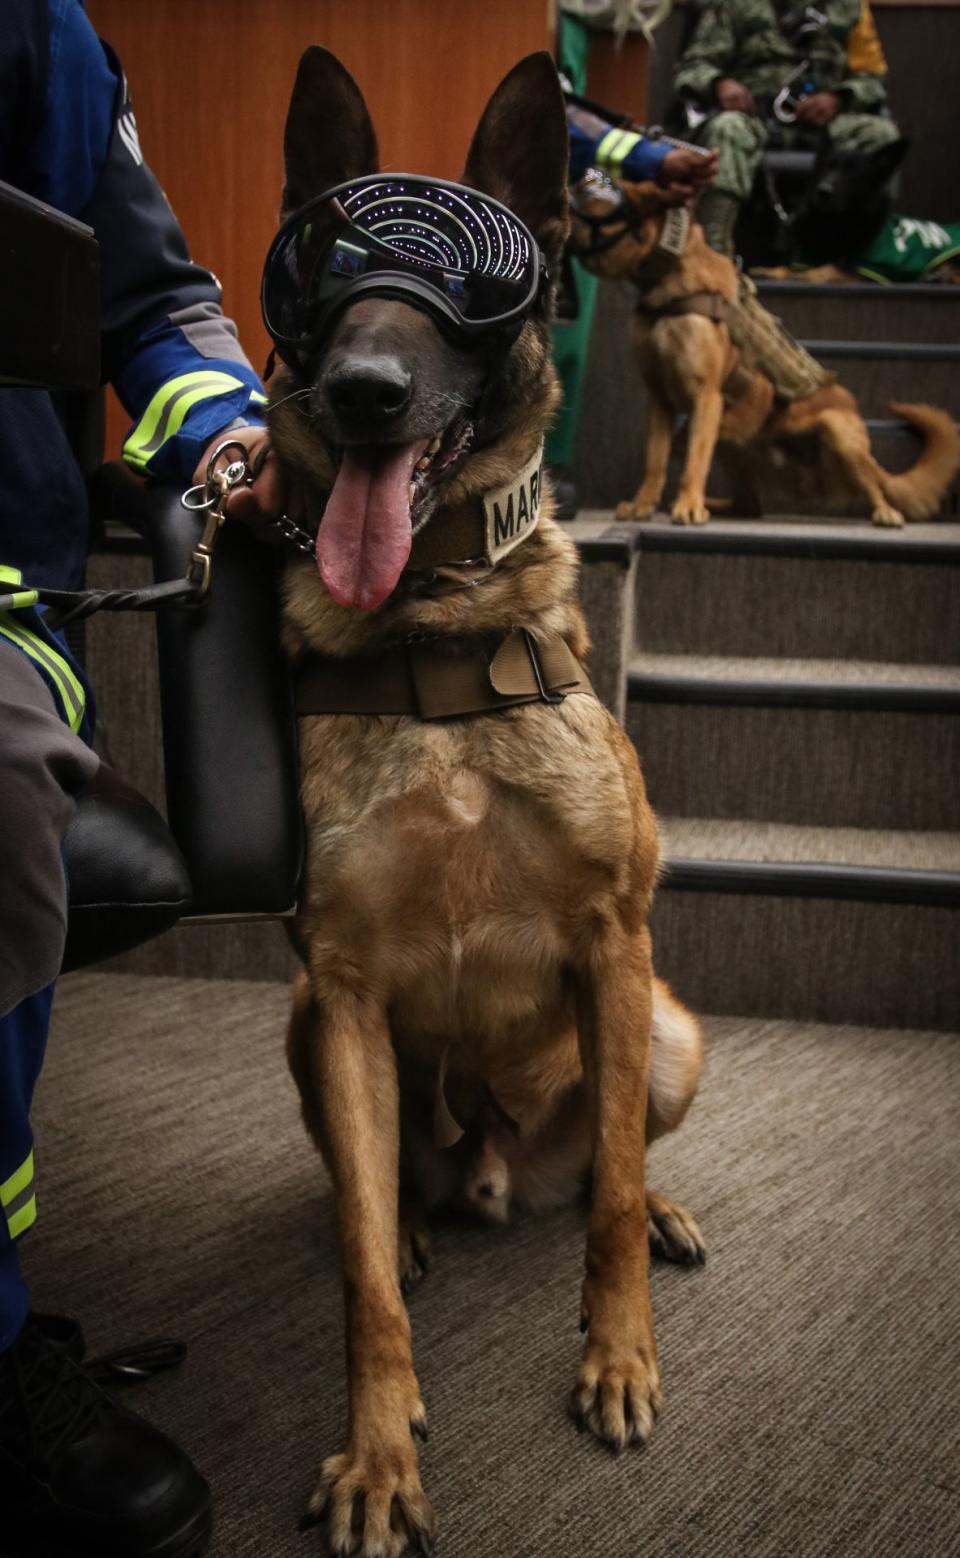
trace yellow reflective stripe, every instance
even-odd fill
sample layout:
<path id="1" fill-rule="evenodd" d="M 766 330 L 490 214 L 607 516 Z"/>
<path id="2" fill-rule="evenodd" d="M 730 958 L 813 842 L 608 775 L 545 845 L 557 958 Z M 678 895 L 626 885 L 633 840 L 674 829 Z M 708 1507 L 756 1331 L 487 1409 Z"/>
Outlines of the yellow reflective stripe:
<path id="1" fill-rule="evenodd" d="M 36 1222 L 37 1216 L 37 1205 L 36 1196 L 34 1195 L 8 1220 L 8 1232 L 11 1240 L 15 1239 Z"/>
<path id="2" fill-rule="evenodd" d="M 32 1148 L 26 1159 L 0 1187 L 0 1206 L 7 1207 L 33 1179 L 35 1170 L 34 1152 Z"/>
<path id="3" fill-rule="evenodd" d="M 38 592 L 31 589 L 12 593 L 13 608 L 19 609 L 34 606 L 38 601 Z M 23 583 L 21 570 L 5 565 L 0 565 L 0 584 L 10 584 L 19 585 Z"/>
<path id="4" fill-rule="evenodd" d="M 259 404 L 268 404 L 268 397 L 260 392 L 256 391 L 251 391 L 251 402 Z"/>
<path id="5" fill-rule="evenodd" d="M 0 636 L 7 638 L 45 670 L 55 683 L 67 721 L 75 732 L 80 730 L 85 710 L 85 694 L 82 686 L 66 660 L 46 642 L 8 617 L 0 621 Z"/>
<path id="6" fill-rule="evenodd" d="M 229 374 L 213 370 L 197 370 L 168 381 L 153 396 L 140 420 L 131 432 L 123 448 L 124 460 L 135 468 L 142 469 L 167 440 L 178 432 L 189 410 L 201 400 L 246 387 L 243 381 Z"/>
<path id="7" fill-rule="evenodd" d="M 598 145 L 596 156 L 597 165 L 618 174 L 624 161 L 641 139 L 638 133 L 614 128 L 606 134 Z"/>

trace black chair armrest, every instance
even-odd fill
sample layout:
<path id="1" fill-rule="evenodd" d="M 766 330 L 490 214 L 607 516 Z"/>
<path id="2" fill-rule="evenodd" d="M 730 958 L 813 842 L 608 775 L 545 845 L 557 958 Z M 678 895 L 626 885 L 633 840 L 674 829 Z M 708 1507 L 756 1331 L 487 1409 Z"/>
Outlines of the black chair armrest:
<path id="1" fill-rule="evenodd" d="M 171 928 L 190 907 L 191 887 L 186 865 L 166 824 L 151 804 L 107 766 L 102 764 L 93 782 L 83 794 L 63 840 L 63 856 L 68 888 L 68 931 L 63 970 L 68 971 L 131 949 Z"/>
<path id="2" fill-rule="evenodd" d="M 774 176 L 785 176 L 791 178 L 807 178 L 812 174 L 816 160 L 816 151 L 799 149 L 772 148 L 763 153 L 763 163 Z"/>
<path id="3" fill-rule="evenodd" d="M 194 916 L 281 915 L 294 909 L 303 859 L 303 832 L 300 812 L 295 717 L 290 676 L 280 641 L 280 555 L 257 541 L 241 526 L 227 523 L 218 535 L 211 591 L 202 605 L 166 608 L 156 614 L 168 819 L 191 876 Z M 105 464 L 92 485 L 92 500 L 103 518 L 122 520 L 146 537 L 158 582 L 181 577 L 200 533 L 201 519 L 182 508 L 176 490 L 137 481 L 120 464 Z"/>

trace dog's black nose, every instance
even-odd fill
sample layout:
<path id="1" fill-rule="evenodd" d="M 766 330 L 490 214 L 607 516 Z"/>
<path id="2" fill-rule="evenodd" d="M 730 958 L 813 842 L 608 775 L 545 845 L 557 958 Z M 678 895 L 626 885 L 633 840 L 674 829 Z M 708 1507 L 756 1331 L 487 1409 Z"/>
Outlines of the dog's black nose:
<path id="1" fill-rule="evenodd" d="M 361 358 L 350 357 L 333 364 L 325 377 L 324 388 L 331 404 L 340 419 L 352 427 L 365 422 L 380 423 L 395 418 L 405 409 L 411 399 L 413 386 L 412 375 L 398 358 L 386 354 Z"/>

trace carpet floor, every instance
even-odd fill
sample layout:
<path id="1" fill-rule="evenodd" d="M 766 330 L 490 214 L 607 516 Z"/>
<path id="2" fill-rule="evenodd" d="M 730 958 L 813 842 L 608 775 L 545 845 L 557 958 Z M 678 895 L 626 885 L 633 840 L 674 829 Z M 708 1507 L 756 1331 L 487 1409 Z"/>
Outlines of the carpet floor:
<path id="1" fill-rule="evenodd" d="M 650 1448 L 615 1458 L 571 1429 L 563 1405 L 576 1368 L 584 1212 L 574 1208 L 494 1232 L 456 1223 L 440 1230 L 433 1271 L 411 1302 L 415 1349 L 432 1432 L 421 1465 L 439 1520 L 438 1558 L 740 1558 L 942 1558 L 960 1554 L 960 1043 L 955 1036 L 714 1018 L 701 1094 L 684 1128 L 651 1154 L 650 1182 L 695 1210 L 709 1246 L 705 1270 L 655 1266 L 652 1284 L 666 1406 Z M 286 992 L 269 984 L 83 974 L 64 979 L 35 1114 L 42 1213 L 23 1251 L 37 1307 L 66 1309 L 82 1318 L 93 1350 L 158 1333 L 186 1337 L 191 1354 L 180 1373 L 139 1388 L 129 1400 L 187 1446 L 214 1486 L 218 1524 L 213 1558 L 307 1558 L 322 1551 L 320 1536 L 295 1531 L 321 1456 L 340 1448 L 344 1411 L 342 1312 L 330 1191 L 301 1127 L 282 1052 Z"/>

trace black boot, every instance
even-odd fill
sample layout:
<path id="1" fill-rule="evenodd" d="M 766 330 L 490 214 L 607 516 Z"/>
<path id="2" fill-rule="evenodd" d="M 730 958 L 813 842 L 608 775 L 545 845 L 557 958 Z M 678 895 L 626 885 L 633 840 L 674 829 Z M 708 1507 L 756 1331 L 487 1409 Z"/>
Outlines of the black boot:
<path id="1" fill-rule="evenodd" d="M 0 1356 L 0 1551 L 8 1558 L 196 1558 L 208 1545 L 212 1523 L 209 1487 L 181 1449 L 135 1414 L 115 1404 L 71 1359 L 70 1350 L 44 1334 L 43 1324 L 30 1317 L 13 1348 Z"/>

